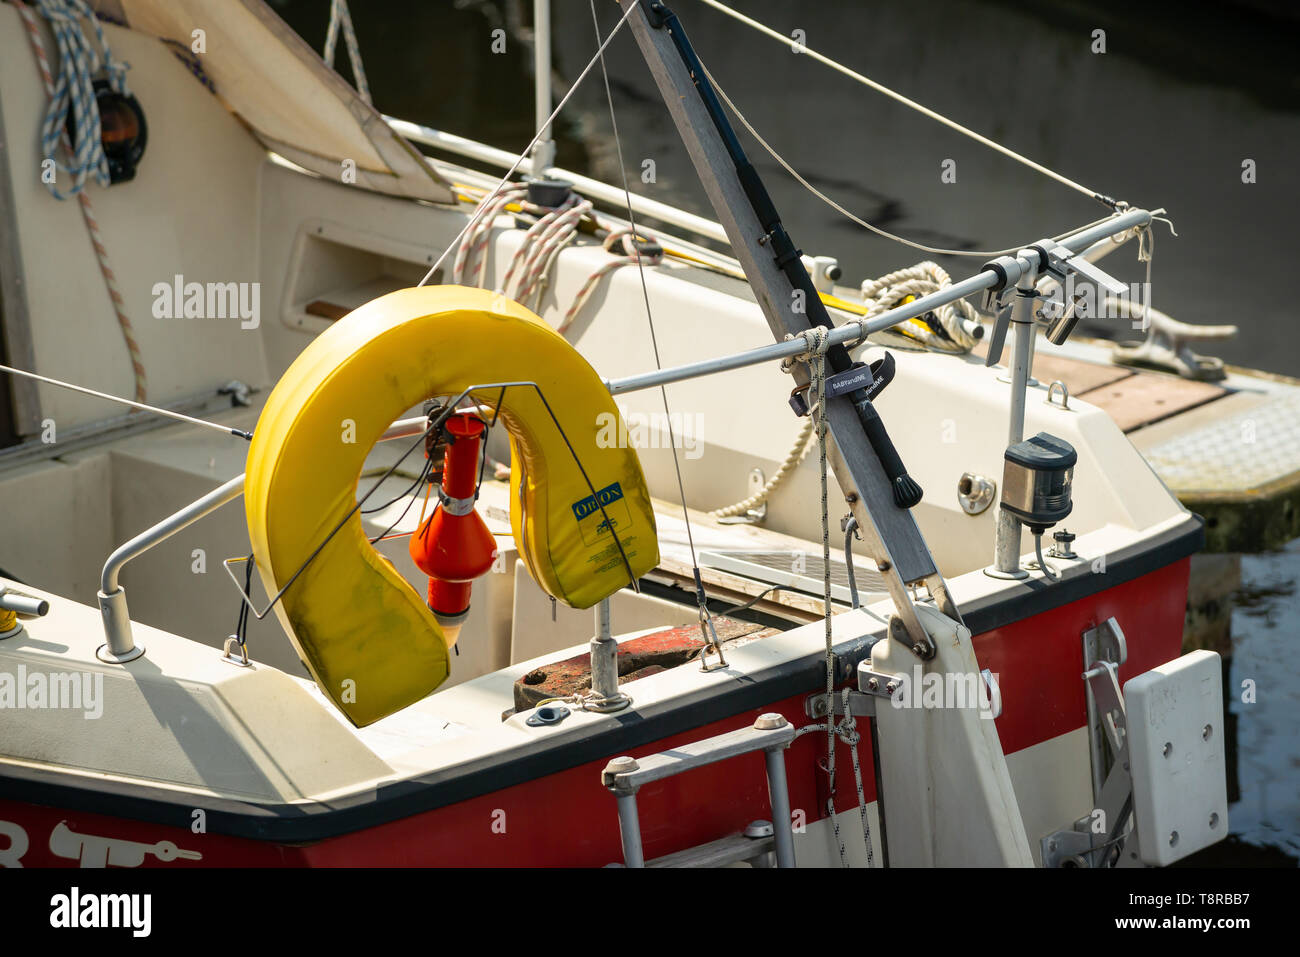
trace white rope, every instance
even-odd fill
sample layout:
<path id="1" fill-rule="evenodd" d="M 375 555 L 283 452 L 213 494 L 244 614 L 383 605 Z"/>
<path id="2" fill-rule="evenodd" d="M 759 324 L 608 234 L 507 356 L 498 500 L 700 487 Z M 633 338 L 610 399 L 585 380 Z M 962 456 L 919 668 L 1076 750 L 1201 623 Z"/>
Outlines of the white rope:
<path id="1" fill-rule="evenodd" d="M 843 689 L 842 698 L 845 716 L 838 726 L 834 719 L 834 703 L 835 664 L 833 642 L 828 479 L 828 455 L 826 409 L 826 354 L 829 347 L 829 328 L 816 326 L 797 336 L 809 345 L 802 357 L 808 362 L 810 373 L 810 398 L 816 411 L 815 431 L 819 452 L 819 470 L 823 575 L 823 609 L 826 680 L 826 700 L 830 713 L 825 723 L 827 756 L 824 768 L 828 776 L 827 810 L 842 866 L 847 868 L 849 863 L 836 812 L 836 739 L 842 739 L 850 747 L 868 864 L 873 867 L 874 861 L 858 748 L 859 737 L 850 705 L 850 688 Z"/>
<path id="2" fill-rule="evenodd" d="M 872 89 L 919 113 L 956 131 L 1070 188 L 1113 207 L 1116 203 L 1112 199 L 1032 160 L 867 77 L 768 27 L 740 13 L 718 0 L 701 0 L 707 5 L 767 36 L 859 83 Z"/>
<path id="3" fill-rule="evenodd" d="M 813 445 L 813 421 L 809 416 L 803 423 L 792 447 L 772 477 L 766 482 L 762 488 L 747 498 L 729 506 L 709 512 L 713 518 L 719 518 L 743 515 L 767 501 L 776 490 L 782 486 L 789 477 L 806 458 Z"/>
<path id="4" fill-rule="evenodd" d="M 561 205 L 548 211 L 529 227 L 513 257 L 499 287 L 502 292 L 509 295 L 516 275 L 520 276 L 513 298 L 518 298 L 528 280 L 529 267 L 541 241 L 550 236 L 553 226 L 562 226 L 564 216 L 572 210 L 582 200 L 575 194 L 570 194 Z"/>
<path id="5" fill-rule="evenodd" d="M 441 267 L 449 254 L 456 249 L 474 224 L 481 219 L 483 207 L 510 184 L 511 178 L 535 146 L 542 138 L 586 77 L 598 62 L 602 62 L 605 48 L 638 8 L 637 4 L 629 4 L 619 21 L 601 43 L 596 53 L 583 69 L 547 119 L 543 123 L 495 187 L 455 238 L 448 245 L 433 263 L 417 285 L 422 286 L 428 283 Z"/>
<path id="6" fill-rule="evenodd" d="M 322 57 L 326 64 L 332 68 L 338 36 L 341 28 L 351 65 L 357 91 L 366 104 L 372 104 L 372 100 L 363 66 L 360 52 L 348 6 L 347 0 L 331 0 L 330 17 Z"/>
<path id="7" fill-rule="evenodd" d="M 935 263 L 927 261 L 863 283 L 862 292 L 867 309 L 864 320 L 900 305 L 909 295 L 918 298 L 951 286 L 950 275 Z M 907 321 L 907 337 L 898 334 L 899 344 L 907 348 L 914 348 L 919 344 L 936 351 L 951 353 L 967 353 L 978 340 L 964 327 L 963 320 L 978 324 L 979 312 L 965 299 L 933 311 L 947 337 L 936 334 L 919 318 Z M 813 424 L 810 418 L 803 423 L 793 444 L 773 476 L 754 494 L 731 505 L 710 512 L 711 517 L 720 518 L 742 515 L 768 501 L 804 461 L 813 445 Z M 782 371 L 791 371 L 791 362 L 782 363 Z"/>
<path id="8" fill-rule="evenodd" d="M 573 193 L 560 207 L 552 209 L 535 206 L 526 200 L 527 187 L 521 184 L 503 189 L 493 197 L 486 197 L 476 205 L 473 227 L 462 236 L 457 244 L 451 279 L 452 283 L 481 286 L 487 247 L 496 218 L 512 203 L 518 203 L 522 210 L 537 217 L 523 237 L 512 259 L 498 291 L 538 312 L 560 253 L 571 245 L 584 219 L 590 218 L 597 230 L 606 230 L 603 247 L 613 258 L 593 271 L 578 292 L 556 331 L 564 335 L 588 300 L 600 279 L 619 268 L 628 265 L 659 265 L 663 259 L 663 252 L 643 252 L 638 243 L 656 243 L 654 237 L 643 234 L 634 239 L 631 227 L 605 228 L 594 214 L 594 203 Z"/>
<path id="9" fill-rule="evenodd" d="M 815 432 L 820 454 L 819 472 L 823 557 L 823 583 L 826 690 L 827 702 L 833 701 L 834 687 L 834 664 L 830 570 L 830 540 L 827 473 L 827 435 L 825 382 L 826 376 L 826 353 L 829 347 L 829 329 L 819 325 L 786 339 L 802 338 L 808 349 L 800 356 L 808 363 L 810 375 L 810 403 L 815 412 Z M 824 769 L 828 776 L 827 812 L 831 822 L 842 866 L 848 866 L 845 847 L 841 836 L 835 808 L 835 744 L 837 733 L 833 715 L 826 721 L 827 753 Z"/>
<path id="10" fill-rule="evenodd" d="M 515 296 L 519 302 L 526 304 L 536 290 L 539 298 L 546 282 L 546 278 L 560 251 L 572 241 L 583 218 L 591 213 L 593 205 L 590 201 L 579 198 L 572 206 L 554 220 L 549 229 L 539 236 L 533 248 L 524 259 L 524 267 Z"/>
<path id="11" fill-rule="evenodd" d="M 868 867 L 874 867 L 874 852 L 870 829 L 861 764 L 858 748 L 861 738 L 856 728 L 856 719 L 850 710 L 851 688 L 846 687 L 841 690 L 841 705 L 846 715 L 837 723 L 830 721 L 805 725 L 795 729 L 794 737 L 796 740 L 806 734 L 833 731 L 839 740 L 849 746 L 854 768 L 854 775 Z"/>
<path id="12" fill-rule="evenodd" d="M 820 501 L 823 556 L 823 608 L 827 702 L 833 701 L 834 685 L 834 667 L 830 567 L 830 542 L 827 467 L 826 376 L 826 352 L 829 347 L 829 330 L 818 325 L 804 335 L 805 341 L 812 341 L 808 359 L 811 373 L 810 387 L 816 398 L 816 433 L 820 459 L 819 464 Z M 827 803 L 842 866 L 848 866 L 845 848 L 840 832 L 835 805 L 836 789 L 835 785 L 836 739 L 833 716 L 828 720 L 827 749 L 828 798 Z"/>
<path id="13" fill-rule="evenodd" d="M 1145 263 L 1145 273 L 1143 302 L 1142 331 L 1147 331 L 1151 324 L 1151 279 L 1152 261 L 1154 252 L 1155 232 L 1149 225 L 1138 232 L 1138 260 Z"/>
<path id="14" fill-rule="evenodd" d="M 841 737 L 845 739 L 850 748 L 859 810 L 865 845 L 868 867 L 874 867 L 874 856 L 858 747 L 860 736 L 856 729 L 856 719 L 851 710 L 851 688 L 846 686 L 842 691 L 842 702 L 845 714 L 841 726 Z"/>
<path id="15" fill-rule="evenodd" d="M 496 219 L 510 203 L 519 201 L 528 191 L 524 184 L 513 184 L 494 196 L 485 197 L 476 207 L 471 219 L 472 228 L 462 236 L 457 245 L 456 255 L 453 262 L 452 283 L 462 285 L 469 284 L 473 269 L 472 281 L 474 286 L 480 286 L 486 258 L 486 246 Z M 476 270 L 473 262 L 479 256 Z"/>
<path id="16" fill-rule="evenodd" d="M 762 137 L 708 72 L 707 67 L 703 69 L 719 97 L 760 145 L 791 177 L 822 202 L 854 223 L 881 237 L 921 251 L 937 255 L 944 255 L 989 258 L 1017 253 L 1024 245 L 997 250 L 950 249 L 922 244 L 890 232 L 855 215 L 816 187 L 803 176 Z M 1086 229 L 1104 222 L 1110 217 L 1103 217 L 1076 229 L 1053 237 L 1058 240 L 1082 229 Z M 1127 208 L 1127 203 L 1116 203 L 1117 209 Z"/>
<path id="17" fill-rule="evenodd" d="M 656 266 L 661 263 L 664 255 L 662 250 L 643 254 L 630 227 L 610 231 L 603 241 L 604 250 L 613 254 L 615 245 L 621 245 L 624 255 L 601 266 L 591 273 L 579 291 L 556 331 L 565 334 L 589 299 L 600 279 L 623 266 L 634 265 Z M 645 242 L 654 242 L 653 238 L 644 235 L 639 238 Z"/>
<path id="18" fill-rule="evenodd" d="M 940 291 L 951 286 L 951 276 L 933 261 L 926 261 L 862 283 L 861 290 L 869 319 L 901 304 L 909 297 L 917 298 Z M 965 322 L 979 323 L 979 313 L 969 301 L 963 299 L 936 308 L 933 312 L 946 337 L 938 335 L 919 317 L 907 321 L 908 336 L 936 351 L 955 353 L 969 352 L 979 340 L 965 327 Z"/>

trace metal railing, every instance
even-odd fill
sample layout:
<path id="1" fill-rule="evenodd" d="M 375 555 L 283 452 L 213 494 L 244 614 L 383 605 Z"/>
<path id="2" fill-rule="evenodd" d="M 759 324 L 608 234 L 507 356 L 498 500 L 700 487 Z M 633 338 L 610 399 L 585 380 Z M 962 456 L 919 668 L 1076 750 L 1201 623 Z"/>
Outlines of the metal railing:
<path id="1" fill-rule="evenodd" d="M 106 643 L 95 652 L 100 660 L 110 663 L 125 663 L 141 656 L 145 649 L 134 642 L 125 591 L 119 582 L 120 573 L 127 563 L 241 495 L 244 489 L 245 473 L 237 476 L 138 535 L 114 551 L 106 561 L 101 574 L 101 588 L 97 596 L 105 629 Z M 418 435 L 428 427 L 428 420 L 422 416 L 397 421 L 384 432 L 379 442 Z"/>

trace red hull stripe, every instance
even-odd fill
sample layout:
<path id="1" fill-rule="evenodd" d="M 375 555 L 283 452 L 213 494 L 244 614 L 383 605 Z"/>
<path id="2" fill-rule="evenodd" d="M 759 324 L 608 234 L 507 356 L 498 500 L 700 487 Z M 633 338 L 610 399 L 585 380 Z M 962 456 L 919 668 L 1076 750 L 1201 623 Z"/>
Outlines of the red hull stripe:
<path id="1" fill-rule="evenodd" d="M 56 771 L 16 767 L 0 770 L 6 794 L 37 804 L 105 813 L 186 827 L 192 808 L 204 808 L 210 830 L 237 836 L 294 843 L 325 839 L 445 806 L 615 754 L 628 753 L 682 733 L 702 737 L 701 724 L 733 718 L 796 695 L 812 693 L 824 684 L 824 657 L 817 653 L 697 694 L 693 701 L 646 707 L 637 720 L 578 740 L 562 741 L 520 757 L 485 763 L 473 770 L 453 769 L 383 786 L 374 792 L 335 800 L 328 806 L 257 805 L 224 799 L 203 798 L 145 785 L 100 782 L 88 789 Z M 1199 521 L 1189 517 L 1187 524 L 1144 546 L 1107 557 L 1106 573 L 1082 576 L 1098 601 L 1112 588 L 1155 574 L 1171 548 L 1188 556 L 1200 546 L 1204 535 Z M 858 661 L 866 657 L 876 637 L 869 636 L 836 647 L 841 670 L 837 682 L 851 680 Z M 997 607 L 975 610 L 967 616 L 977 635 L 989 630 L 988 622 L 1015 620 L 1014 612 Z M 1006 603 L 1022 608 L 1027 619 L 1040 598 L 1031 592 Z M 1054 727 L 1064 721 L 1064 705 L 1052 704 Z M 1007 647 L 992 670 L 1005 671 Z M 1031 735 L 1030 740 L 1045 740 L 1051 734 Z M 999 633 L 1014 624 L 990 629 Z M 1052 609 L 1047 617 L 1059 621 Z"/>
<path id="2" fill-rule="evenodd" d="M 206 814 L 206 833 L 194 834 L 191 825 L 201 801 L 186 806 L 142 799 L 141 790 L 100 785 L 101 790 L 44 787 L 45 796 L 71 800 L 0 801 L 0 830 L 6 821 L 19 824 L 29 845 L 23 865 L 76 865 L 76 861 L 52 852 L 49 838 L 61 821 L 71 832 L 151 845 L 164 840 L 202 855 L 201 860 L 165 859 L 145 853 L 143 866 L 297 865 L 454 866 L 563 865 L 596 866 L 622 860 L 614 802 L 599 782 L 599 771 L 613 754 L 646 755 L 745 725 L 763 711 L 779 711 L 801 726 L 804 696 L 818 690 L 817 681 L 804 678 L 802 687 L 734 714 L 638 746 L 609 750 L 568 768 L 539 767 L 529 780 L 500 783 L 495 790 L 436 808 L 425 808 L 326 839 L 297 844 L 267 832 L 261 841 L 221 834 L 221 812 Z M 1080 727 L 1084 722 L 1081 633 L 1113 614 L 1128 637 L 1129 659 L 1120 676 L 1125 679 L 1179 654 L 1190 560 L 1184 560 L 1025 621 L 976 636 L 975 647 L 981 665 L 998 673 L 1005 709 L 996 726 L 1008 754 Z M 721 837 L 770 814 L 762 761 L 752 754 L 648 786 L 638 795 L 645 853 L 651 858 Z M 796 823 L 824 818 L 826 775 L 819 770 L 825 736 L 813 734 L 800 737 L 787 753 L 787 774 Z M 855 804 L 848 749 L 839 745 L 837 808 L 847 810 Z M 865 734 L 860 749 L 869 801 L 875 799 L 870 740 Z M 285 818 L 265 812 L 258 818 L 264 832 L 278 830 Z M 7 784 L 36 781 L 6 770 Z M 768 691 L 785 681 L 764 681 L 755 686 Z M 403 785 L 414 798 L 421 786 L 415 782 Z M 117 818 L 94 812 L 111 807 Z M 153 818 L 151 824 L 122 818 Z"/>

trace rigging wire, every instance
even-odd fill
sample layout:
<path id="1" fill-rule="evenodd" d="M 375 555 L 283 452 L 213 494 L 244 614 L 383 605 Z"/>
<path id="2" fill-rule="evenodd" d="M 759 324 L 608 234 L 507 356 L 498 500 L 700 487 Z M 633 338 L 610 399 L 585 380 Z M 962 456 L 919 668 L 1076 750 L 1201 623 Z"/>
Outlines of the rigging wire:
<path id="1" fill-rule="evenodd" d="M 420 482 L 424 482 L 427 478 L 432 465 L 432 460 L 426 459 L 424 467 L 414 483 L 400 496 L 389 503 L 390 505 L 400 500 L 400 498 L 409 495 L 410 497 L 400 515 L 378 536 L 369 541 L 372 545 L 386 538 L 407 515 L 418 497 L 412 493 Z M 367 510 L 362 509 L 363 514 Z"/>
<path id="2" fill-rule="evenodd" d="M 705 67 L 704 72 L 721 100 L 764 150 L 790 175 L 813 195 L 838 213 L 860 226 L 882 237 L 921 251 L 939 255 L 963 256 L 986 258 L 1016 254 L 1024 245 L 998 250 L 963 250 L 929 246 L 897 235 L 871 223 L 852 213 L 816 187 L 803 176 L 770 145 L 749 122 Z M 1107 215 L 1080 228 L 1086 229 L 1105 222 Z M 1071 230 L 1053 238 L 1059 240 L 1079 230 Z"/>
<path id="3" fill-rule="evenodd" d="M 383 504 L 368 509 L 364 508 L 360 510 L 362 514 L 372 514 L 382 511 L 395 504 L 403 498 L 412 494 L 421 482 L 425 481 L 429 471 L 431 460 L 426 459 L 424 468 L 412 483 L 403 491 L 393 498 Z"/>
<path id="4" fill-rule="evenodd" d="M 236 629 L 232 636 L 236 639 L 246 656 L 247 652 L 246 635 L 249 607 L 246 602 L 241 601 Z M 252 576 L 254 564 L 254 555 L 250 553 L 246 560 L 245 592 L 251 592 Z"/>
<path id="5" fill-rule="evenodd" d="M 661 385 L 660 389 L 672 456 L 691 558 L 702 625 L 708 620 L 707 601 L 704 591 L 693 536 L 669 404 L 665 386 Z M 613 134 L 631 232 L 634 242 L 637 231 L 627 174 L 604 53 L 609 37 L 601 42 L 601 31 L 594 0 L 589 0 L 596 38 L 600 45 L 597 56 L 601 66 Z M 639 254 L 636 259 L 656 369 L 662 369 L 644 265 Z M 637 4 L 629 4 L 629 11 L 636 8 Z"/>
<path id="6" fill-rule="evenodd" d="M 163 408 L 101 392 L 6 365 L 0 364 L 0 371 L 6 372 L 95 397 L 125 405 L 140 410 L 150 412 L 177 420 L 213 429 L 248 440 L 252 440 L 252 433 L 197 418 Z"/>
<path id="7" fill-rule="evenodd" d="M 700 0 L 706 5 L 769 37 L 857 82 L 1018 162 L 1078 192 L 1115 209 L 1121 205 L 1114 199 L 1096 190 L 1087 187 L 1002 145 L 812 49 L 806 45 L 776 31 L 717 0 Z"/>
<path id="8" fill-rule="evenodd" d="M 633 12 L 638 9 L 638 4 L 629 4 L 628 8 L 610 33 L 601 44 L 596 55 L 586 65 L 542 126 L 504 175 L 501 180 L 479 207 L 459 233 L 443 251 L 416 286 L 423 286 L 428 283 L 452 251 L 459 247 L 460 242 L 482 216 L 483 211 L 500 192 L 506 188 L 515 172 L 547 131 L 597 62 L 602 62 L 605 48 L 622 27 Z"/>

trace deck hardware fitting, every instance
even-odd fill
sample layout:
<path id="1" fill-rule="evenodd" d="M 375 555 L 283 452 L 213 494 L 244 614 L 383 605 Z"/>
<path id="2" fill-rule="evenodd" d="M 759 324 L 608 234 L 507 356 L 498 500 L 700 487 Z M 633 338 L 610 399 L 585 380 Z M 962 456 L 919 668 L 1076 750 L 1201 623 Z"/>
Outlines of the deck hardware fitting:
<path id="1" fill-rule="evenodd" d="M 1173 371 L 1183 378 L 1199 381 L 1214 382 L 1226 379 L 1226 370 L 1222 359 L 1197 353 L 1191 348 L 1191 343 L 1226 340 L 1235 336 L 1239 329 L 1234 325 L 1198 326 L 1181 322 L 1153 308 L 1147 308 L 1150 325 L 1146 330 L 1146 338 L 1140 343 L 1115 342 L 1112 357 L 1114 362 L 1129 365 L 1148 365 Z"/>
<path id="2" fill-rule="evenodd" d="M 1052 557 L 1069 560 L 1079 559 L 1079 555 L 1073 551 L 1072 545 L 1077 536 L 1063 528 L 1053 533 L 1054 543 L 1048 554 Z"/>
<path id="3" fill-rule="evenodd" d="M 607 596 L 596 604 L 595 613 L 596 634 L 590 641 L 591 695 L 582 701 L 585 710 L 607 713 L 623 710 L 631 705 L 632 698 L 619 690 L 617 657 L 618 653 L 618 642 L 612 637 L 610 607 L 610 601 Z"/>
<path id="4" fill-rule="evenodd" d="M 1043 838 L 1040 847 L 1043 867 L 1110 867 L 1121 861 L 1128 864 L 1132 857 L 1124 855 L 1125 848 L 1137 847 L 1137 828 L 1124 832 L 1133 810 L 1133 785 L 1129 770 L 1126 709 L 1117 671 L 1127 660 L 1127 642 L 1118 621 L 1112 617 L 1083 633 L 1082 642 L 1087 709 L 1087 726 L 1095 812 Z M 1093 831 L 1097 819 L 1104 823 L 1104 834 Z"/>
<path id="5" fill-rule="evenodd" d="M 702 599 L 699 608 L 699 624 L 703 642 L 699 657 L 702 672 L 707 673 L 728 668 L 728 664 L 712 618 L 705 603 Z M 697 568 L 697 590 L 702 596 L 703 588 L 698 577 L 699 573 Z M 716 654 L 716 662 L 710 664 L 709 657 Z"/>
<path id="6" fill-rule="evenodd" d="M 223 654 L 220 660 L 228 664 L 239 667 L 248 668 L 254 667 L 247 656 L 247 648 L 236 635 L 231 635 L 224 641 Z M 239 657 L 235 656 L 232 652 L 232 645 L 239 650 Z"/>
<path id="7" fill-rule="evenodd" d="M 1084 674 L 1089 712 L 1089 741 L 1094 760 L 1093 768 L 1095 809 L 1093 813 L 1074 822 L 1070 827 L 1045 836 L 1039 845 L 1044 867 L 1112 867 L 1121 861 L 1128 863 L 1124 850 L 1137 844 L 1137 828 L 1127 829 L 1133 814 L 1133 783 L 1130 777 L 1126 710 L 1118 678 L 1118 665 L 1114 660 L 1097 660 Z M 1102 784 L 1096 784 L 1105 766 L 1107 745 L 1111 755 Z M 1102 827 L 1100 833 L 1094 828 L 1098 821 Z"/>
<path id="8" fill-rule="evenodd" d="M 871 671 L 865 662 L 858 669 L 858 690 L 849 692 L 849 709 L 853 716 L 874 718 L 876 714 L 876 698 L 892 700 L 904 680 L 901 676 Z M 805 714 L 812 720 L 824 720 L 829 717 L 841 717 L 846 713 L 842 693 L 833 694 L 828 697 L 824 692 L 806 697 L 804 703 Z"/>
<path id="9" fill-rule="evenodd" d="M 726 669 L 728 666 L 720 645 L 709 642 L 701 649 L 700 657 L 701 665 L 700 670 L 705 673 Z M 709 655 L 717 655 L 717 661 L 711 665 L 708 660 Z"/>
<path id="10" fill-rule="evenodd" d="M 897 615 L 891 615 L 888 620 L 888 634 L 890 638 L 897 641 L 922 660 L 927 661 L 935 656 L 936 650 L 928 634 L 922 631 L 923 639 L 914 641 L 914 636 L 910 634 L 901 618 Z"/>
<path id="11" fill-rule="evenodd" d="M 718 523 L 724 525 L 735 525 L 739 524 L 754 525 L 761 525 L 766 520 L 768 508 L 767 501 L 765 500 L 756 505 L 751 507 L 742 515 L 734 515 L 717 518 Z M 759 495 L 765 487 L 767 482 L 763 469 L 756 467 L 751 470 L 747 479 L 748 498 Z"/>
<path id="12" fill-rule="evenodd" d="M 1003 707 L 1003 701 L 997 676 L 990 669 L 986 668 L 979 672 L 984 683 L 989 703 L 989 712 L 994 720 L 1002 715 Z"/>
<path id="13" fill-rule="evenodd" d="M 49 612 L 49 601 L 24 594 L 0 584 L 0 609 L 32 617 L 43 617 Z"/>
<path id="14" fill-rule="evenodd" d="M 960 478 L 957 487 L 958 501 L 965 513 L 972 516 L 979 515 L 988 509 L 993 502 L 996 492 L 996 483 L 985 476 L 965 471 Z"/>
<path id="15" fill-rule="evenodd" d="M 537 708 L 534 714 L 525 721 L 526 725 L 533 727 L 543 727 L 558 724 L 571 713 L 568 708 L 558 704 L 556 705 L 544 705 Z"/>

